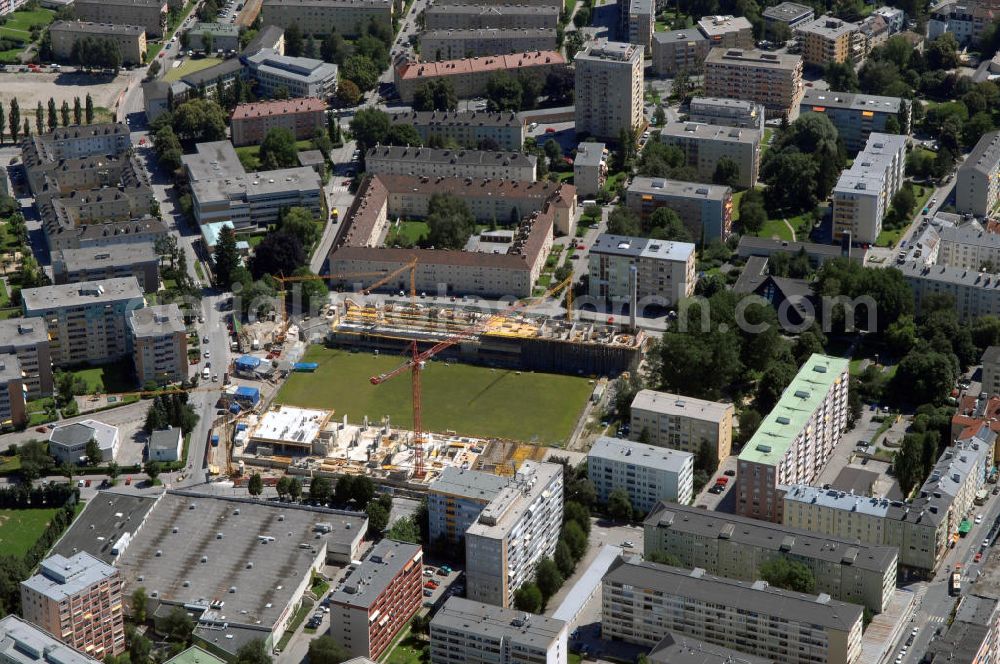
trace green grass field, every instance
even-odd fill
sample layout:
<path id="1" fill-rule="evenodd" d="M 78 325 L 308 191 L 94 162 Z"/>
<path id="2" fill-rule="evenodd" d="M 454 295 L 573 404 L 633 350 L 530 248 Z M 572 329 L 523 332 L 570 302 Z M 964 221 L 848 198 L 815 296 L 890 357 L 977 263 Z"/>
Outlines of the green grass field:
<path id="1" fill-rule="evenodd" d="M 257 145 L 245 146 L 236 148 L 237 155 L 245 169 L 249 171 L 257 170 L 260 166 L 259 151 L 261 146 Z M 311 140 L 300 140 L 296 142 L 297 149 L 301 152 L 305 150 L 310 150 L 314 148 L 313 144 Z"/>
<path id="2" fill-rule="evenodd" d="M 75 376 L 83 378 L 86 382 L 88 393 L 96 391 L 103 392 L 124 392 L 135 388 L 135 383 L 132 373 L 131 362 L 121 362 L 111 364 L 88 367 L 72 371 Z"/>
<path id="3" fill-rule="evenodd" d="M 44 530 L 56 509 L 52 508 L 19 510 L 0 509 L 0 549 L 8 554 L 19 557 L 25 555 Z"/>
<path id="4" fill-rule="evenodd" d="M 0 35 L 30 41 L 31 26 L 36 25 L 44 27 L 50 24 L 54 19 L 56 11 L 40 8 L 33 10 L 19 10 L 8 16 L 6 21 L 0 29 Z"/>
<path id="5" fill-rule="evenodd" d="M 395 238 L 399 237 L 408 239 L 410 243 L 416 245 L 428 235 L 429 227 L 427 223 L 423 221 L 406 220 L 400 223 L 398 227 L 393 226 L 389 232 L 386 240 L 387 244 L 391 243 Z"/>
<path id="6" fill-rule="evenodd" d="M 200 57 L 198 58 L 186 58 L 180 65 L 173 67 L 164 75 L 163 80 L 168 82 L 177 81 L 187 75 L 203 70 L 221 63 L 223 59 L 215 57 Z"/>
<path id="7" fill-rule="evenodd" d="M 424 656 L 429 650 L 429 643 L 413 636 L 409 636 L 397 644 L 382 661 L 385 664 L 421 664 L 424 660 Z"/>
<path id="8" fill-rule="evenodd" d="M 567 440 L 592 389 L 587 379 L 569 376 L 513 371 L 433 361 L 423 370 L 423 424 L 427 431 L 453 430 L 465 435 L 506 438 L 543 444 L 560 444 Z M 369 377 L 394 369 L 404 361 L 404 357 L 326 349 L 321 346 L 311 346 L 301 361 L 316 362 L 321 366 L 315 373 L 293 373 L 277 395 L 276 402 L 295 406 L 334 409 L 336 419 L 346 414 L 350 422 L 360 422 L 365 415 L 376 422 L 387 414 L 395 426 L 412 427 L 410 375 L 406 373 L 378 386 L 370 384 Z"/>

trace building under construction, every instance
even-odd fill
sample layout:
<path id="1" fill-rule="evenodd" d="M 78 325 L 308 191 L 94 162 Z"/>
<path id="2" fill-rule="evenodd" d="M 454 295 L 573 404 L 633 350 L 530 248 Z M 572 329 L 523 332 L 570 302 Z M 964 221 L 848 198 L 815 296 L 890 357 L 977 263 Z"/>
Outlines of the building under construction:
<path id="1" fill-rule="evenodd" d="M 485 330 L 441 352 L 440 356 L 468 363 L 530 371 L 602 376 L 616 376 L 625 371 L 634 371 L 638 365 L 646 338 L 642 331 L 631 333 L 609 325 L 580 321 L 569 321 L 525 314 L 507 314 L 500 316 L 479 309 L 450 307 L 409 302 L 386 302 L 363 306 L 348 300 L 345 305 L 337 308 L 328 338 L 329 344 L 339 347 L 376 350 L 398 354 L 408 351 L 414 339 L 422 349 L 489 323 Z"/>

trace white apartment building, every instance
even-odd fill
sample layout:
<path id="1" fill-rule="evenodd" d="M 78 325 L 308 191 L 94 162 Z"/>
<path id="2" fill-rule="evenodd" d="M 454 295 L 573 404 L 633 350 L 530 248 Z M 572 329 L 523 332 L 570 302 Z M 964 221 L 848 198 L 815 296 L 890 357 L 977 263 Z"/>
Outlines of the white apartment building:
<path id="1" fill-rule="evenodd" d="M 714 402 L 670 393 L 648 390 L 640 390 L 631 403 L 630 436 L 635 441 L 645 434 L 652 444 L 697 454 L 703 444 L 708 444 L 720 462 L 729 456 L 731 451 L 734 414 L 734 404 Z"/>
<path id="2" fill-rule="evenodd" d="M 48 632 L 35 626 L 15 615 L 12 614 L 0 619 L 0 660 L 7 664 L 48 664 L 55 662 L 62 664 L 98 664 L 98 660 L 88 656 L 62 643 Z"/>
<path id="3" fill-rule="evenodd" d="M 444 469 L 437 478 L 428 488 L 427 498 L 430 541 L 457 545 L 463 542 L 465 533 L 476 521 L 483 510 L 501 491 L 509 483 L 509 479 L 493 473 L 464 469 L 453 466 Z"/>
<path id="4" fill-rule="evenodd" d="M 575 56 L 575 126 L 577 135 L 588 134 L 594 137 L 618 141 L 622 131 L 634 131 L 639 129 L 643 122 L 644 69 L 643 47 L 626 43 L 600 41 L 589 44 L 586 50 Z"/>
<path id="5" fill-rule="evenodd" d="M 937 264 L 955 268 L 961 268 L 978 272 L 988 265 L 993 265 L 992 269 L 986 270 L 994 273 L 1000 269 L 1000 234 L 987 232 L 978 222 L 961 226 L 942 226 L 938 232 L 939 244 Z"/>
<path id="6" fill-rule="evenodd" d="M 141 386 L 151 382 L 160 385 L 184 381 L 188 376 L 187 332 L 183 316 L 177 304 L 172 304 L 153 306 L 130 312 L 128 320 L 131 335 L 132 351 L 136 375 Z"/>
<path id="7" fill-rule="evenodd" d="M 833 236 L 838 239 L 850 232 L 852 242 L 875 244 L 881 231 L 884 218 L 891 206 L 892 199 L 902 186 L 905 176 L 906 149 L 907 137 L 902 135 L 871 133 L 865 147 L 857 156 L 852 166 L 842 173 L 833 191 Z"/>
<path id="8" fill-rule="evenodd" d="M 753 34 L 753 27 L 749 20 L 743 16 L 736 17 L 731 15 L 717 15 L 715 16 L 706 16 L 699 20 L 697 25 L 702 34 L 709 40 L 711 47 L 728 48 L 751 49 L 755 48 L 755 40 Z"/>
<path id="9" fill-rule="evenodd" d="M 566 664 L 568 655 L 567 625 L 564 621 L 451 596 L 434 615 L 430 625 L 430 664 Z"/>
<path id="10" fill-rule="evenodd" d="M 994 131 L 983 135 L 958 170 L 956 180 L 956 206 L 959 213 L 986 216 L 992 212 L 1000 199 L 1000 131 Z"/>
<path id="11" fill-rule="evenodd" d="M 578 197 L 584 198 L 595 196 L 602 190 L 607 174 L 607 150 L 604 143 L 596 142 L 582 142 L 577 147 L 577 151 L 574 160 L 574 184 L 577 190 Z"/>
<path id="12" fill-rule="evenodd" d="M 660 130 L 660 142 L 679 148 L 684 153 L 687 165 L 691 167 L 697 172 L 699 181 L 712 182 L 713 176 L 720 160 L 726 157 L 734 162 L 740 171 L 735 185 L 748 189 L 756 185 L 759 173 L 762 134 L 755 129 L 720 126 L 695 122 L 666 123 Z"/>
<path id="13" fill-rule="evenodd" d="M 337 65 L 310 58 L 286 56 L 271 49 L 262 49 L 246 58 L 246 66 L 257 84 L 257 94 L 264 97 L 275 97 L 279 91 L 284 91 L 289 98 L 315 98 L 326 99 L 336 93 L 338 69 Z"/>
<path id="14" fill-rule="evenodd" d="M 554 554 L 562 523 L 563 503 L 563 484 L 562 465 L 524 461 L 512 481 L 483 509 L 476 522 L 465 532 L 467 593 L 469 599 L 505 607 L 511 606 L 515 591 L 524 583 L 530 580 L 539 561 Z"/>
<path id="15" fill-rule="evenodd" d="M 595 486 L 598 502 L 606 503 L 611 492 L 621 488 L 628 492 L 633 509 L 644 514 L 661 501 L 686 504 L 691 502 L 693 494 L 694 455 L 688 452 L 602 436 L 595 441 L 587 457 L 588 477 Z"/>
<path id="16" fill-rule="evenodd" d="M 982 273 L 977 270 L 939 265 L 925 265 L 919 262 L 910 261 L 898 266 L 914 295 L 916 311 L 920 312 L 924 299 L 932 295 L 944 294 L 953 297 L 960 321 L 965 321 L 988 315 L 1000 315 L 1000 276 Z"/>
<path id="17" fill-rule="evenodd" d="M 537 156 L 516 152 L 439 149 L 420 147 L 378 145 L 368 150 L 365 157 L 366 172 L 378 175 L 411 175 L 431 177 L 455 177 L 483 179 L 501 179 L 531 182 L 536 181 Z"/>
<path id="18" fill-rule="evenodd" d="M 693 294 L 695 283 L 695 245 L 691 243 L 667 241 L 614 235 L 602 233 L 592 245 L 589 255 L 589 293 L 592 298 L 606 302 L 632 302 L 641 303 L 645 300 L 650 306 L 674 306 L 682 299 Z"/>
<path id="19" fill-rule="evenodd" d="M 735 99 L 712 97 L 693 97 L 689 103 L 688 118 L 690 122 L 704 123 L 712 125 L 755 129 L 763 136 L 765 125 L 765 110 L 763 105 L 750 101 Z"/>
<path id="20" fill-rule="evenodd" d="M 803 365 L 796 376 L 785 390 L 773 410 L 763 418 L 761 425 L 739 454 L 737 474 L 737 498 L 736 513 L 743 516 L 781 523 L 782 499 L 782 486 L 812 481 L 824 467 L 846 426 L 849 359 L 813 354 Z"/>
<path id="21" fill-rule="evenodd" d="M 862 606 L 833 600 L 828 594 L 810 595 L 770 587 L 763 580 L 750 583 L 710 575 L 700 568 L 690 570 L 642 561 L 637 557 L 625 558 L 619 557 L 602 579 L 602 628 L 603 637 L 652 647 L 671 631 L 707 642 L 787 664 L 856 664 L 861 657 Z"/>

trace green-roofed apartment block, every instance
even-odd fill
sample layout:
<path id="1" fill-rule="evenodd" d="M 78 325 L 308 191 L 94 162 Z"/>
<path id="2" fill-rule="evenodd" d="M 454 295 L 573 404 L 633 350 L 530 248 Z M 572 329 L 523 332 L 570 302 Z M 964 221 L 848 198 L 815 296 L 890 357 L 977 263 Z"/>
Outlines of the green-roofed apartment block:
<path id="1" fill-rule="evenodd" d="M 197 646 L 191 646 L 165 662 L 165 664 L 226 664 L 225 660 L 221 659 L 201 648 Z"/>
<path id="2" fill-rule="evenodd" d="M 813 354 L 804 364 L 739 455 L 737 483 L 737 515 L 781 523 L 784 487 L 793 484 L 808 484 L 818 475 L 831 455 L 846 426 L 849 377 L 849 359 Z"/>

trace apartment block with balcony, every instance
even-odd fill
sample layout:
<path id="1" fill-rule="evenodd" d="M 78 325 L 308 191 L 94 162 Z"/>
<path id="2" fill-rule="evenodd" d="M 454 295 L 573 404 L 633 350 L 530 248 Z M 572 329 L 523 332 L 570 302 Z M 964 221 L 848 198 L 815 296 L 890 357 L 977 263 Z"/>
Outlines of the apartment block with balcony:
<path id="1" fill-rule="evenodd" d="M 898 122 L 902 133 L 906 134 L 909 128 L 904 125 L 902 116 L 907 107 L 905 101 L 901 98 L 854 93 L 823 91 L 807 89 L 800 103 L 800 115 L 809 112 L 822 113 L 828 118 L 837 130 L 839 138 L 843 140 L 845 148 L 852 153 L 863 149 L 872 133 L 887 133 L 886 128 L 890 118 L 894 118 Z"/>
<path id="2" fill-rule="evenodd" d="M 694 454 L 652 445 L 601 436 L 595 441 L 587 456 L 588 477 L 594 484 L 599 502 L 606 503 L 610 494 L 617 489 L 624 489 L 629 495 L 632 506 L 639 513 L 646 513 L 662 500 L 684 504 L 691 502 L 693 492 Z"/>
<path id="3" fill-rule="evenodd" d="M 159 287 L 159 257 L 152 242 L 145 242 L 104 247 L 92 247 L 72 249 L 59 249 L 52 252 L 52 264 L 55 284 L 66 284 L 134 276 L 145 293 L 155 293 Z"/>
<path id="4" fill-rule="evenodd" d="M 752 129 L 758 132 L 763 136 L 765 125 L 765 110 L 762 105 L 754 102 L 727 98 L 703 97 L 693 97 L 689 104 L 688 118 L 690 122 L 702 123 L 712 125 Z"/>
<path id="5" fill-rule="evenodd" d="M 702 244 L 714 239 L 725 240 L 731 233 L 733 207 L 733 194 L 729 186 L 704 184 L 637 176 L 633 178 L 626 191 L 626 205 L 645 219 L 661 206 L 675 211 L 694 237 Z"/>
<path id="6" fill-rule="evenodd" d="M 168 4 L 166 0 L 79 0 L 74 3 L 74 19 L 81 21 L 143 27 L 146 37 L 155 38 L 163 36 L 167 18 Z"/>
<path id="7" fill-rule="evenodd" d="M 432 542 L 444 541 L 449 545 L 457 545 L 463 543 L 466 530 L 474 524 L 481 513 L 509 482 L 507 478 L 491 473 L 470 470 L 449 466 L 443 470 L 439 476 L 428 488 L 427 498 L 429 519 L 429 535 Z"/>
<path id="8" fill-rule="evenodd" d="M 654 0 L 628 0 L 628 12 L 623 12 L 623 31 L 628 34 L 628 43 L 641 45 L 648 52 L 651 46 L 652 37 L 655 30 L 655 20 L 656 10 Z"/>
<path id="9" fill-rule="evenodd" d="M 559 22 L 559 18 L 562 7 L 537 4 L 475 4 L 474 0 L 470 0 L 470 4 L 445 4 L 436 2 L 429 5 L 424 11 L 424 29 L 428 31 L 480 29 L 517 30 L 528 29 L 542 29 L 555 30 Z"/>
<path id="10" fill-rule="evenodd" d="M 724 157 L 735 163 L 738 169 L 737 186 L 750 189 L 756 185 L 759 173 L 762 134 L 755 129 L 746 129 L 691 122 L 675 122 L 667 124 L 660 129 L 660 141 L 667 145 L 676 147 L 684 153 L 687 165 L 694 169 L 700 181 L 711 182 L 717 166 Z"/>
<path id="11" fill-rule="evenodd" d="M 346 37 L 355 37 L 363 34 L 372 20 L 381 23 L 386 27 L 391 27 L 393 12 L 393 0 L 264 0 L 262 7 L 263 24 L 277 26 L 284 29 L 296 24 L 305 34 L 324 35 L 335 32 Z"/>
<path id="12" fill-rule="evenodd" d="M 101 363 L 117 360 L 129 355 L 129 333 L 126 320 L 128 311 L 144 307 L 144 294 L 135 277 L 126 277 L 26 289 L 21 292 L 25 318 L 36 319 L 46 327 L 50 341 L 50 353 L 53 366 L 60 367 L 83 363 Z"/>
<path id="13" fill-rule="evenodd" d="M 452 140 L 465 148 L 476 148 L 484 142 L 495 144 L 499 150 L 522 150 L 526 136 L 525 124 L 518 114 L 513 112 L 493 113 L 482 111 L 461 111 L 457 112 L 437 111 L 415 111 L 390 114 L 390 122 L 394 125 L 406 124 L 413 126 L 426 145 L 435 136 L 445 141 Z"/>
<path id="14" fill-rule="evenodd" d="M 851 167 L 843 172 L 833 190 L 833 237 L 839 239 L 850 233 L 852 242 L 875 244 L 881 231 L 884 219 L 891 207 L 892 198 L 903 185 L 905 174 L 907 136 L 901 135 L 871 133 L 864 150 L 858 154 Z"/>
<path id="15" fill-rule="evenodd" d="M 98 660 L 79 652 L 57 640 L 54 636 L 17 616 L 12 614 L 0 619 L 0 659 L 7 664 L 51 664 L 55 662 L 62 664 L 99 664 Z"/>
<path id="16" fill-rule="evenodd" d="M 0 356 L 9 356 L 17 359 L 24 377 L 24 385 L 27 391 L 27 397 L 31 399 L 53 395 L 54 385 L 49 339 L 47 328 L 41 321 L 25 318 L 0 320 Z"/>
<path id="17" fill-rule="evenodd" d="M 816 580 L 816 590 L 838 600 L 862 605 L 874 613 L 880 613 L 888 608 L 896 589 L 898 552 L 895 547 L 863 543 L 854 538 L 842 538 L 718 512 L 712 512 L 684 505 L 662 503 L 654 507 L 644 522 L 644 553 L 661 552 L 676 556 L 684 568 L 702 568 L 712 574 L 750 582 L 760 578 L 760 567 L 766 563 L 778 558 L 801 563 L 810 569 Z"/>
<path id="18" fill-rule="evenodd" d="M 148 383 L 162 385 L 186 381 L 188 374 L 187 334 L 183 315 L 176 304 L 166 304 L 130 311 L 128 322 L 131 334 L 132 353 L 135 369 L 139 384 L 144 385 Z"/>
<path id="19" fill-rule="evenodd" d="M 536 566 L 543 558 L 553 556 L 561 527 L 563 510 L 563 482 L 562 465 L 524 461 L 511 482 L 496 495 L 467 530 L 465 535 L 467 594 L 468 599 L 504 607 L 511 606 L 516 590 L 532 579 Z"/>
<path id="20" fill-rule="evenodd" d="M 259 145 L 271 129 L 280 128 L 290 131 L 297 140 L 312 140 L 318 130 L 326 130 L 326 103 L 320 99 L 307 97 L 240 104 L 235 108 L 230 119 L 233 146 Z"/>
<path id="21" fill-rule="evenodd" d="M 692 295 L 696 284 L 695 257 L 695 245 L 690 243 L 648 239 L 602 233 L 593 243 L 589 252 L 589 296 L 595 300 L 610 303 L 635 303 L 641 311 L 644 306 L 660 307 L 675 306 L 683 299 Z"/>
<path id="22" fill-rule="evenodd" d="M 987 265 L 1000 265 L 1000 234 L 990 232 L 984 229 L 978 224 L 968 224 L 960 226 L 942 226 L 938 232 L 939 239 L 937 264 L 979 272 Z"/>
<path id="23" fill-rule="evenodd" d="M 25 620 L 43 629 L 74 649 L 98 660 L 108 656 L 116 656 L 125 651 L 122 582 L 119 570 L 84 552 L 80 552 L 69 558 L 57 554 L 43 560 L 37 574 L 20 583 L 22 614 Z"/>
<path id="24" fill-rule="evenodd" d="M 421 546 L 389 539 L 384 539 L 374 546 L 352 575 L 330 594 L 330 635 L 353 656 L 379 659 L 399 632 L 420 608 L 422 599 L 423 568 L 422 564 L 423 552 Z"/>
<path id="25" fill-rule="evenodd" d="M 856 664 L 861 658 L 862 606 L 834 600 L 828 594 L 811 595 L 773 588 L 763 581 L 749 583 L 707 574 L 701 567 L 692 570 L 641 561 L 638 557 L 619 557 L 602 579 L 602 634 L 603 638 L 652 647 L 671 632 L 786 664 Z"/>
<path id="26" fill-rule="evenodd" d="M 432 177 L 452 177 L 509 180 L 532 182 L 536 181 L 537 157 L 517 151 L 505 152 L 498 151 L 441 149 L 405 146 L 377 145 L 368 149 L 365 158 L 366 171 L 376 175 L 410 175 Z"/>
<path id="27" fill-rule="evenodd" d="M 604 143 L 594 142 L 581 142 L 578 146 L 573 162 L 574 172 L 574 184 L 577 190 L 578 197 L 585 198 L 595 196 L 602 190 L 606 179 L 607 169 L 608 151 Z"/>
<path id="28" fill-rule="evenodd" d="M 742 516 L 781 523 L 783 486 L 811 482 L 824 467 L 846 427 L 847 417 L 847 397 L 849 380 L 847 359 L 814 354 L 802 366 L 796 376 L 782 394 L 776 406 L 764 418 L 759 428 L 744 446 L 738 460 L 736 490 L 736 513 Z"/>
<path id="29" fill-rule="evenodd" d="M 53 55 L 58 61 L 66 62 L 71 60 L 74 48 L 79 41 L 86 39 L 107 39 L 116 44 L 122 57 L 122 63 L 126 65 L 138 65 L 144 62 L 146 54 L 146 33 L 144 28 L 140 26 L 105 23 L 96 23 L 81 21 L 55 21 L 49 27 Z"/>
<path id="30" fill-rule="evenodd" d="M 704 69 L 704 87 L 706 96 L 729 98 L 752 101 L 764 105 L 769 119 L 786 117 L 791 121 L 797 118 L 803 88 L 802 75 L 802 58 L 798 55 L 783 54 L 752 50 L 713 48 L 706 57 Z"/>
<path id="31" fill-rule="evenodd" d="M 1000 131 L 992 131 L 983 135 L 966 159 L 958 169 L 956 179 L 956 208 L 959 213 L 976 215 L 981 217 L 989 215 L 995 210 L 1000 199 Z"/>
<path id="32" fill-rule="evenodd" d="M 566 664 L 568 654 L 567 625 L 564 621 L 451 596 L 433 616 L 430 626 L 430 664 Z"/>
<path id="33" fill-rule="evenodd" d="M 618 141 L 621 131 L 634 131 L 640 129 L 644 121 L 643 110 L 643 73 L 644 63 L 642 46 L 616 42 L 598 41 L 591 44 L 575 58 L 575 123 L 577 135 L 588 134 L 594 137 Z"/>
<path id="34" fill-rule="evenodd" d="M 701 73 L 703 64 L 712 46 L 710 41 L 696 29 L 688 29 L 662 32 L 658 31 L 653 33 L 651 41 L 652 72 L 659 77 L 672 77 L 683 71 L 693 74 Z"/>
<path id="35" fill-rule="evenodd" d="M 533 51 L 550 51 L 557 48 L 557 34 L 554 28 L 480 28 L 476 29 L 453 29 L 424 31 L 420 36 L 421 53 L 425 59 L 436 61 Z"/>
<path id="36" fill-rule="evenodd" d="M 485 94 L 489 80 L 498 71 L 518 71 L 518 75 L 535 77 L 542 82 L 550 71 L 564 70 L 568 65 L 565 59 L 558 51 L 532 51 L 503 55 L 467 58 L 437 62 L 426 62 L 406 61 L 394 67 L 394 83 L 400 97 L 403 101 L 411 104 L 417 91 L 426 84 L 448 80 L 458 98 L 470 98 Z"/>
<path id="37" fill-rule="evenodd" d="M 631 403 L 630 437 L 635 441 L 641 436 L 648 435 L 651 444 L 697 454 L 704 443 L 708 445 L 719 462 L 728 457 L 731 451 L 734 411 L 733 405 L 651 390 L 640 390 Z"/>
<path id="38" fill-rule="evenodd" d="M 710 43 L 710 47 L 748 49 L 752 49 L 756 46 L 753 34 L 753 27 L 749 20 L 743 16 L 737 17 L 730 15 L 719 15 L 715 16 L 706 16 L 698 21 L 698 28 Z"/>
<path id="39" fill-rule="evenodd" d="M 16 355 L 9 354 L 0 356 L 0 425 L 5 428 L 22 426 L 27 423 L 28 417 L 26 408 L 27 394 L 24 375 Z"/>
<path id="40" fill-rule="evenodd" d="M 808 66 L 823 68 L 828 64 L 849 62 L 857 64 L 863 59 L 865 51 L 864 38 L 857 25 L 828 15 L 823 15 L 811 22 L 796 26 L 795 33 L 802 42 L 803 61 Z"/>

